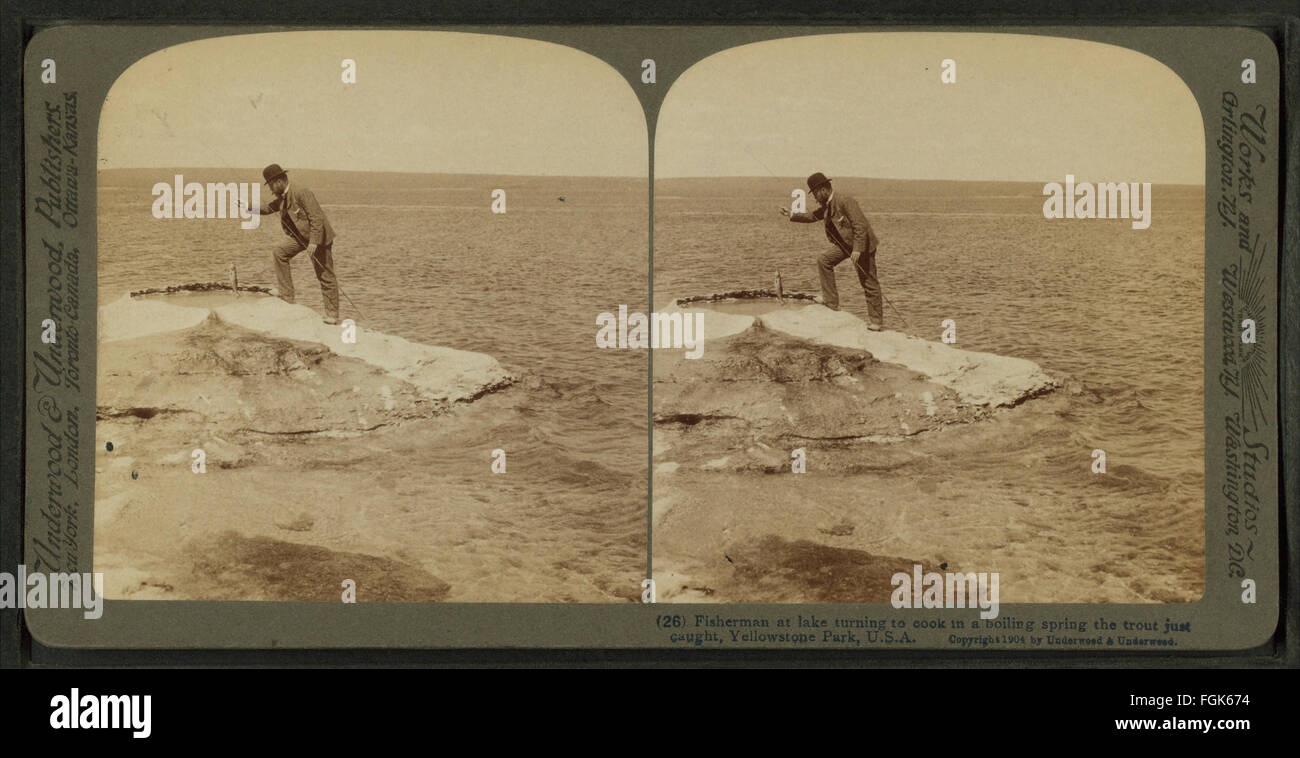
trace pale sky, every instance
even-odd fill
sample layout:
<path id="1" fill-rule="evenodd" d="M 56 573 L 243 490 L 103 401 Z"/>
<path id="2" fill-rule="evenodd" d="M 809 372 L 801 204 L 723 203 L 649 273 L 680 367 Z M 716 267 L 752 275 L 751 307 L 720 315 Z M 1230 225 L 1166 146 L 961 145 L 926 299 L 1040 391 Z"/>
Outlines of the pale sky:
<path id="1" fill-rule="evenodd" d="M 524 39 L 447 32 L 331 31 L 273 33 L 216 38 L 170 47 L 134 63 L 111 88 L 102 114 L 99 145 L 101 169 L 133 167 L 259 167 L 274 161 L 286 167 L 337 170 L 588 176 L 647 176 L 646 116 L 628 82 L 606 63 L 572 48 Z M 357 61 L 357 84 L 341 82 L 344 58 Z"/>
<path id="2" fill-rule="evenodd" d="M 1172 70 L 1145 55 L 1110 45 L 1070 39 L 1001 34 L 941 33 L 826 34 L 751 44 L 714 54 L 684 72 L 667 95 L 656 127 L 655 176 L 761 176 L 802 177 L 819 170 L 831 177 L 1029 181 L 1061 181 L 1070 172 L 1080 181 L 1139 181 L 1204 184 L 1204 136 L 1201 113 L 1190 90 Z M 940 83 L 940 64 L 945 58 L 956 61 L 956 84 Z"/>

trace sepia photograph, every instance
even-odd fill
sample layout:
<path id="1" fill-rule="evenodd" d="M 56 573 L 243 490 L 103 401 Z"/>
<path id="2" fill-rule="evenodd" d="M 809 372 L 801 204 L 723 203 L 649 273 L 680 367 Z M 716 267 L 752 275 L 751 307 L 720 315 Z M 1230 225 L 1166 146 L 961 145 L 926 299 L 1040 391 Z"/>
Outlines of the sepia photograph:
<path id="1" fill-rule="evenodd" d="M 697 354 L 659 348 L 653 364 L 653 564 L 660 602 L 892 603 L 895 608 L 954 606 L 921 597 L 921 576 L 955 576 L 1000 603 L 1191 603 L 1204 594 L 1206 552 L 1204 435 L 1205 141 L 1199 104 L 1180 76 L 1152 57 L 1115 45 L 1065 38 L 997 33 L 893 32 L 807 36 L 743 45 L 712 55 L 683 72 L 665 99 L 655 132 L 654 295 L 656 310 L 680 314 L 703 335 Z"/>
<path id="2" fill-rule="evenodd" d="M 600 349 L 592 340 L 592 314 L 625 305 L 647 309 L 648 154 L 645 114 L 625 79 L 607 63 L 572 48 L 527 39 L 468 33 L 401 31 L 301 31 L 217 37 L 168 47 L 138 60 L 112 85 L 99 120 L 94 560 L 110 600 L 621 603 L 639 601 L 646 560 L 648 353 Z"/>

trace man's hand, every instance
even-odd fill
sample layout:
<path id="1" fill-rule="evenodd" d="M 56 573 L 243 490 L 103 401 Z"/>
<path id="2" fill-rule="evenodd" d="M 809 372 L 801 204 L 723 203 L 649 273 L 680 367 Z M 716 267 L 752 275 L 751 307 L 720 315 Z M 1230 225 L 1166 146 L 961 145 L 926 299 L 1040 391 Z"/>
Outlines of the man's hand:
<path id="1" fill-rule="evenodd" d="M 851 253 L 851 259 L 854 264 L 857 265 L 859 264 L 859 261 L 862 254 L 861 251 L 855 251 Z"/>
<path id="2" fill-rule="evenodd" d="M 306 249 L 307 254 L 310 256 L 314 256 L 318 246 L 315 244 L 309 244 Z"/>
<path id="3" fill-rule="evenodd" d="M 779 208 L 779 210 L 782 216 L 784 216 L 788 217 L 790 214 L 789 210 L 783 206 Z"/>

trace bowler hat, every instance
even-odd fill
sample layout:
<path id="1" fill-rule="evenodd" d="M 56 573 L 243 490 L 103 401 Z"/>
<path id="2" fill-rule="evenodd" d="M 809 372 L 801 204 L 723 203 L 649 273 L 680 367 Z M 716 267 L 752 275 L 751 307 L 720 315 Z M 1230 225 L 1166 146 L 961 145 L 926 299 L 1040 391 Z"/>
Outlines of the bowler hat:
<path id="1" fill-rule="evenodd" d="M 263 171 L 264 181 L 268 184 L 277 177 L 285 175 L 287 172 L 278 165 L 273 163 L 267 166 Z"/>
<path id="2" fill-rule="evenodd" d="M 816 172 L 808 177 L 807 182 L 810 191 L 814 191 L 821 186 L 830 184 L 830 180 L 821 172 Z"/>

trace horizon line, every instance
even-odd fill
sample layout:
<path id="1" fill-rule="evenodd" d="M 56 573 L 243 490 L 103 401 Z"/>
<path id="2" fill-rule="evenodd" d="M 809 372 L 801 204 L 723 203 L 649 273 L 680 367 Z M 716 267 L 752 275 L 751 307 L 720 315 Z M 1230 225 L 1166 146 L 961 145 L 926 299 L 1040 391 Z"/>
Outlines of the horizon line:
<path id="1" fill-rule="evenodd" d="M 932 182 L 961 182 L 974 183 L 979 182 L 1041 184 L 1043 179 L 951 178 L 877 176 L 851 176 L 828 177 L 830 181 L 909 181 Z M 782 177 L 770 174 L 735 174 L 733 175 L 694 175 L 656 176 L 655 180 L 700 179 L 794 179 L 802 183 L 807 177 L 794 175 Z M 1162 181 L 1148 180 L 1154 185 L 1194 187 L 1205 187 L 1206 183 L 1191 183 L 1183 181 Z M 1064 181 L 1064 174 L 1059 178 Z M 1086 182 L 1099 180 L 1083 180 Z"/>
<path id="2" fill-rule="evenodd" d="M 298 167 L 282 169 L 287 173 L 295 171 L 373 174 L 378 173 L 418 175 L 471 176 L 510 176 L 533 177 L 579 178 L 614 178 L 641 179 L 648 178 L 648 174 L 539 174 L 463 171 L 422 171 L 379 169 L 346 169 Z M 95 172 L 118 171 L 168 170 L 177 169 L 211 171 L 241 171 L 246 168 L 258 176 L 263 169 L 255 167 L 173 165 L 171 166 L 123 166 L 104 168 L 97 168 Z"/>
<path id="3" fill-rule="evenodd" d="M 414 176 L 502 176 L 540 178 L 650 179 L 649 174 L 547 174 L 479 172 L 471 171 L 435 171 L 342 169 L 328 168 L 297 168 L 285 169 L 287 173 L 297 171 L 372 174 L 398 174 Z M 923 182 L 1008 183 L 1041 184 L 1043 179 L 948 178 L 881 176 L 843 176 L 831 181 L 904 181 Z M 726 175 L 677 175 L 652 177 L 656 180 L 788 179 L 803 182 L 805 177 L 796 175 L 780 176 L 769 174 L 730 174 Z M 195 166 L 127 166 L 107 168 L 98 168 L 96 172 L 183 169 L 187 170 L 220 171 L 241 170 L 245 167 Z M 1152 181 L 1152 185 L 1205 188 L 1206 183 L 1191 183 L 1184 181 Z M 261 170 L 248 166 L 251 173 L 258 174 Z"/>

